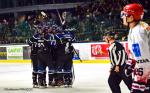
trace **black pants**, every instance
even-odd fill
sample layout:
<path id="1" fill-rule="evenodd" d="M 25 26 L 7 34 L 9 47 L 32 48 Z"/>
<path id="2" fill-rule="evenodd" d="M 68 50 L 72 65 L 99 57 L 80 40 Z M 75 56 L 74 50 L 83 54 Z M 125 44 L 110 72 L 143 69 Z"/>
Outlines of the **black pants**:
<path id="1" fill-rule="evenodd" d="M 64 64 L 66 59 L 65 50 L 65 46 L 61 45 L 55 49 L 55 55 L 56 61 L 55 59 L 56 72 L 61 73 L 64 69 Z"/>
<path id="2" fill-rule="evenodd" d="M 120 84 L 123 79 L 124 82 L 127 86 L 129 90 L 131 90 L 132 82 L 132 77 L 130 76 L 131 77 L 126 77 L 124 73 L 124 67 L 121 67 L 120 70 L 120 72 L 115 72 L 114 69 L 111 71 L 108 79 L 108 83 L 112 92 L 113 93 L 121 93 Z"/>
<path id="3" fill-rule="evenodd" d="M 43 75 L 46 73 L 46 68 L 47 66 L 49 71 L 47 72 L 51 74 L 50 76 L 49 74 L 49 80 L 52 81 L 51 79 L 53 79 L 53 75 L 50 73 L 54 73 L 54 64 L 52 60 L 52 56 L 51 51 L 44 51 L 40 50 L 42 51 L 38 51 L 38 67 L 39 79 L 43 79 L 44 80 L 47 78 L 45 76 L 47 75 Z"/>
<path id="4" fill-rule="evenodd" d="M 60 48 L 57 48 L 56 52 L 55 55 L 56 53 L 55 67 L 55 73 L 56 71 L 55 75 L 55 79 L 56 83 L 58 81 L 63 81 L 64 69 L 64 67 L 65 57 L 66 59 L 63 47 L 58 47 Z"/>
<path id="5" fill-rule="evenodd" d="M 38 81 L 37 82 L 38 74 L 38 63 L 37 54 L 33 53 L 31 53 L 30 58 L 31 56 L 32 68 L 33 68 L 32 73 L 33 84 L 35 84 L 36 85 Z"/>
<path id="6" fill-rule="evenodd" d="M 46 67 L 50 68 L 48 69 L 50 70 L 54 69 L 52 58 L 51 53 L 49 51 L 45 52 L 47 51 L 43 52 L 39 51 L 41 52 L 38 52 L 38 68 L 40 72 L 45 72 L 46 71 Z"/>
<path id="7" fill-rule="evenodd" d="M 37 54 L 32 54 L 32 52 L 30 56 L 31 58 L 32 65 L 33 69 L 33 72 L 37 73 L 38 71 L 38 63 Z"/>
<path id="8" fill-rule="evenodd" d="M 69 73 L 72 74 L 72 66 L 73 66 L 73 60 L 72 59 L 73 58 L 73 54 L 71 53 L 66 54 L 66 59 L 64 65 L 64 71 L 69 74 Z M 72 78 L 72 77 L 69 77 Z M 71 75 L 70 75 L 71 76 Z"/>

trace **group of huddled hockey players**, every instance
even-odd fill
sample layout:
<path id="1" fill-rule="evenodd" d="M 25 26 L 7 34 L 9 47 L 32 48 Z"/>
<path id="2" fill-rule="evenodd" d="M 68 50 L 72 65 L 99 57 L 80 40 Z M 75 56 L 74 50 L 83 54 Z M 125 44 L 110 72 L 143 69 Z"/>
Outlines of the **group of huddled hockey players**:
<path id="1" fill-rule="evenodd" d="M 62 26 L 58 26 L 57 24 L 46 24 L 43 22 L 39 22 L 36 26 L 36 31 L 34 35 L 28 40 L 28 43 L 31 47 L 31 58 L 33 70 L 32 74 L 33 84 L 33 88 L 45 88 L 48 86 L 60 86 L 71 87 L 73 83 L 74 77 L 73 64 L 72 60 L 74 53 L 74 49 L 72 45 L 73 42 L 75 42 L 75 37 L 73 31 L 70 30 L 72 29 L 67 29 Z M 47 78 L 46 76 L 48 76 L 48 79 Z"/>

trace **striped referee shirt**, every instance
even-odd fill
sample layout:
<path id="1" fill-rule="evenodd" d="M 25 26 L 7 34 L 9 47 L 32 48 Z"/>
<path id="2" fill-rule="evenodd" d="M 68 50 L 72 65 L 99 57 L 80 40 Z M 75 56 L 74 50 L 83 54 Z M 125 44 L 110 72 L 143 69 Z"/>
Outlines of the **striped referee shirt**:
<path id="1" fill-rule="evenodd" d="M 114 41 L 116 42 L 114 42 L 110 45 L 108 50 L 111 63 L 111 67 L 112 66 L 111 68 L 114 68 L 116 65 L 120 66 L 124 65 L 127 59 L 127 55 L 123 46 L 121 43 Z"/>

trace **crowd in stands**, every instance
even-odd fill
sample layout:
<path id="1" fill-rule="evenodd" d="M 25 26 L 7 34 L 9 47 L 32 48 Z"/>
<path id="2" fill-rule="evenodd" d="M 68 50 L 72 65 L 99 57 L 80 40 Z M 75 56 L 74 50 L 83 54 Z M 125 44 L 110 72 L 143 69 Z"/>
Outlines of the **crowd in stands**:
<path id="1" fill-rule="evenodd" d="M 103 35 L 106 30 L 113 29 L 116 31 L 117 36 L 119 40 L 122 40 L 122 36 L 123 38 L 127 36 L 127 29 L 122 25 L 120 17 L 120 10 L 121 12 L 123 6 L 129 3 L 133 3 L 135 2 L 140 3 L 144 6 L 145 10 L 145 14 L 144 19 L 147 23 L 150 23 L 150 4 L 148 1 L 150 0 L 145 0 L 142 2 L 141 3 L 142 0 L 127 0 L 129 1 L 123 0 L 97 0 L 89 3 L 89 2 L 82 5 L 78 6 L 74 9 L 63 10 L 59 10 L 60 14 L 65 11 L 67 11 L 71 13 L 72 14 L 70 20 L 70 26 L 76 29 L 75 33 L 78 42 L 93 42 L 102 41 L 103 39 Z M 35 31 L 34 26 L 36 20 L 43 20 L 41 16 L 38 14 L 31 14 L 29 15 L 23 14 L 16 19 L 12 17 L 6 19 L 4 18 L 0 20 L 0 42 L 1 44 L 14 43 L 24 43 L 26 39 L 30 37 L 34 32 Z M 47 17 L 47 22 L 52 20 L 59 24 L 60 24 L 60 20 L 58 12 L 56 12 L 46 11 Z"/>

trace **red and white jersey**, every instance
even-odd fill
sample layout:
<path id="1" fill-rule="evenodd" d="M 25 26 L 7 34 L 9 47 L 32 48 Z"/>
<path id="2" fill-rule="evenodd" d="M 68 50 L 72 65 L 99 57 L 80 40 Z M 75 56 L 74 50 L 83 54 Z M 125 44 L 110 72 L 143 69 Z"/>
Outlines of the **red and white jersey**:
<path id="1" fill-rule="evenodd" d="M 150 75 L 150 31 L 146 31 L 145 28 L 147 25 L 147 24 L 143 22 L 139 22 L 134 28 L 130 29 L 128 36 L 128 46 L 134 60 L 135 59 L 137 62 L 135 68 L 137 68 L 136 76 L 137 75 L 135 78 L 135 81 L 142 81 L 142 82 L 144 81 L 145 82 L 148 75 Z"/>

